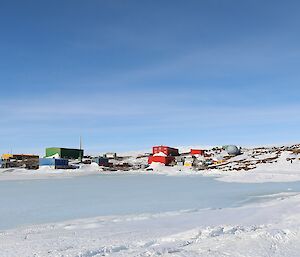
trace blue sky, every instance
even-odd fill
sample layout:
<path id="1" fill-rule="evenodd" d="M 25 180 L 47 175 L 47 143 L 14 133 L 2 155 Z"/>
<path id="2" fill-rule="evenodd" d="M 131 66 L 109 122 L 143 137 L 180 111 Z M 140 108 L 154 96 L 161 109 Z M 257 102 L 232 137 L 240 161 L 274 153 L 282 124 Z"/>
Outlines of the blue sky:
<path id="1" fill-rule="evenodd" d="M 80 134 L 87 153 L 147 149 L 156 144 L 165 144 L 173 146 L 190 145 L 220 145 L 224 144 L 255 145 L 300 142 L 300 74 L 299 70 L 300 58 L 300 5 L 299 1 L 217 0 L 202 1 L 154 0 L 98 0 L 80 1 L 76 0 L 26 1 L 0 1 L 0 81 L 1 89 L 0 152 L 20 152 L 43 153 L 46 146 L 78 147 Z"/>

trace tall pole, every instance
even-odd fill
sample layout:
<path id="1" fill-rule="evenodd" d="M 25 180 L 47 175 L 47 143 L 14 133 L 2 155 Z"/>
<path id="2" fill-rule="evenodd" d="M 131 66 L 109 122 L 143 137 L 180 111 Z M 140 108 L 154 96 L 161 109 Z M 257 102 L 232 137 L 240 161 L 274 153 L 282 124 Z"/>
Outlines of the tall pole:
<path id="1" fill-rule="evenodd" d="M 82 150 L 82 136 L 80 135 L 80 150 Z M 79 161 L 81 162 L 83 157 L 82 155 L 82 153 L 80 153 L 80 160 Z M 81 151 L 80 151 L 81 152 Z"/>

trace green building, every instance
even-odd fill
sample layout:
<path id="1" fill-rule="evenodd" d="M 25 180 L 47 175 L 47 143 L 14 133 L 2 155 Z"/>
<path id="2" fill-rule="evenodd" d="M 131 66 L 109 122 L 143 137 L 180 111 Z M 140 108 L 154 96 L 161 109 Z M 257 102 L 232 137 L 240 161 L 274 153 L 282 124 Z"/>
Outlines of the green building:
<path id="1" fill-rule="evenodd" d="M 82 160 L 82 159 L 84 155 L 84 151 L 80 149 L 61 148 L 59 148 L 53 147 L 51 148 L 46 148 L 46 157 L 50 157 L 55 155 L 59 155 L 60 158 L 67 159 L 75 159 Z"/>

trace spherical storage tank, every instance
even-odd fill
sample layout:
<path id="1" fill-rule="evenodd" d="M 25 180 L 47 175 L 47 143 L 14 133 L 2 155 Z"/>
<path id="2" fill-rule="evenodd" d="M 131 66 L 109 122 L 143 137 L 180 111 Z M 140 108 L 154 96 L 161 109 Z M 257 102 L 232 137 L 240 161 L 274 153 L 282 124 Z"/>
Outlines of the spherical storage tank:
<path id="1" fill-rule="evenodd" d="M 229 145 L 225 147 L 226 152 L 230 155 L 238 155 L 240 154 L 240 150 L 237 146 L 233 145 Z"/>

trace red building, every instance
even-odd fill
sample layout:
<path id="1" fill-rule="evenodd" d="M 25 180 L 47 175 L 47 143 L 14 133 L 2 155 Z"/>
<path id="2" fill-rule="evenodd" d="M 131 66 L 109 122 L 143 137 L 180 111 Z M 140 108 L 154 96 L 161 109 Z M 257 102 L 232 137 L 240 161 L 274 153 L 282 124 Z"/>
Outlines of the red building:
<path id="1" fill-rule="evenodd" d="M 190 154 L 193 155 L 204 155 L 205 154 L 205 150 L 197 149 L 191 149 Z"/>
<path id="2" fill-rule="evenodd" d="M 161 152 L 168 156 L 179 156 L 179 150 L 175 148 L 173 148 L 166 146 L 154 146 L 153 149 L 153 155 L 156 154 L 160 153 Z"/>
<path id="3" fill-rule="evenodd" d="M 148 160 L 148 164 L 151 164 L 153 162 L 161 163 L 166 165 L 167 166 L 171 164 L 175 159 L 175 157 L 171 156 L 149 156 Z"/>

